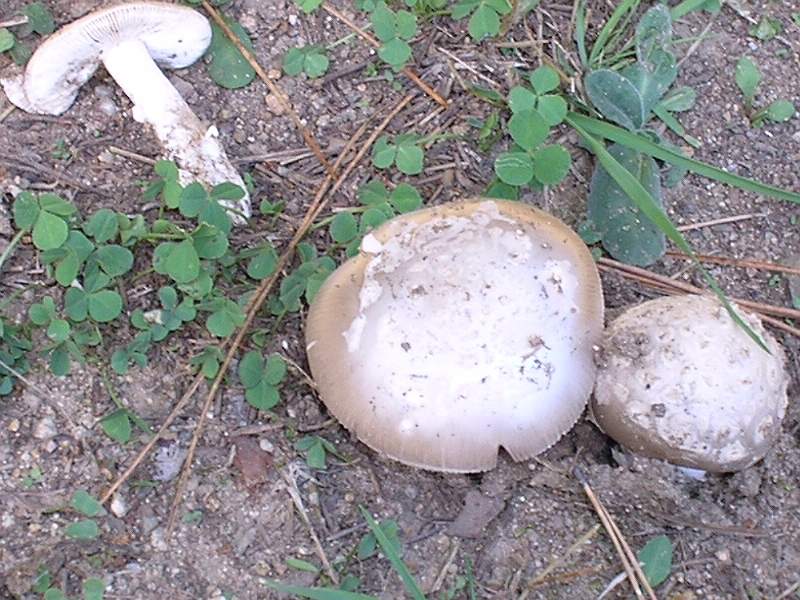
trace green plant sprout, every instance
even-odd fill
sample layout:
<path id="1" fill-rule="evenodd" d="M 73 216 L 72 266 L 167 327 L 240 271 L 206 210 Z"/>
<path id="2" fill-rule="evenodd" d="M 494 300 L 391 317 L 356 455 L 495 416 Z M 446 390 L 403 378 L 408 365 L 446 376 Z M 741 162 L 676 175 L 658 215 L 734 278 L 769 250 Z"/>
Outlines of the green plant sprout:
<path id="1" fill-rule="evenodd" d="M 329 65 L 329 61 L 325 49 L 319 46 L 312 45 L 302 47 L 292 48 L 286 52 L 283 59 L 282 66 L 284 71 L 287 75 L 294 76 L 304 73 L 310 78 L 319 78 L 327 72 Z"/>
<path id="2" fill-rule="evenodd" d="M 745 112 L 753 126 L 760 127 L 767 121 L 782 122 L 789 120 L 794 116 L 796 111 L 793 103 L 787 100 L 777 100 L 760 109 L 754 109 L 754 102 L 762 77 L 757 65 L 748 57 L 744 56 L 737 63 L 735 71 L 735 81 L 743 95 Z"/>
<path id="3" fill-rule="evenodd" d="M 499 35 L 501 26 L 501 17 L 508 15 L 512 12 L 512 4 L 507 0 L 459 0 L 452 8 L 451 16 L 455 19 L 459 20 L 471 15 L 468 24 L 468 31 L 473 41 L 480 42 L 486 38 Z"/>
<path id="4" fill-rule="evenodd" d="M 392 11 L 383 1 L 377 2 L 371 13 L 371 24 L 376 37 L 380 40 L 381 44 L 377 54 L 384 62 L 397 71 L 403 68 L 408 62 L 412 55 L 412 49 L 408 42 L 417 34 L 417 16 L 410 12 L 405 10 Z"/>

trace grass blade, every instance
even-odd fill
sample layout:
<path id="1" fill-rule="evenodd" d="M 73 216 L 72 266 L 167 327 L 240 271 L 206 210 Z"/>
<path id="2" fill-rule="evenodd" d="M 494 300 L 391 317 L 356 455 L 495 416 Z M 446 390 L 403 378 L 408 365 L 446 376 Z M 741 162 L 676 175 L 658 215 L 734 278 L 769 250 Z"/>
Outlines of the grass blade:
<path id="1" fill-rule="evenodd" d="M 609 39 L 614 33 L 617 26 L 620 21 L 629 11 L 632 12 L 638 7 L 640 0 L 624 0 L 615 9 L 599 33 L 590 53 L 589 60 L 590 64 L 594 64 L 597 59 L 605 50 Z"/>
<path id="2" fill-rule="evenodd" d="M 586 0 L 579 0 L 577 8 L 575 25 L 574 38 L 578 51 L 581 65 L 585 68 L 588 67 L 588 57 L 586 49 Z"/>
<path id="3" fill-rule="evenodd" d="M 653 112 L 666 126 L 690 145 L 695 148 L 699 148 L 701 145 L 697 139 L 687 134 L 684 128 L 677 118 L 673 116 L 670 112 L 658 105 L 653 108 Z"/>
<path id="4" fill-rule="evenodd" d="M 708 0 L 684 0 L 670 10 L 670 13 L 673 21 L 677 20 L 689 13 L 696 10 L 703 6 Z"/>
<path id="5" fill-rule="evenodd" d="M 395 547 L 387 537 L 379 525 L 368 511 L 364 508 L 360 506 L 359 508 L 371 531 L 381 547 L 384 554 L 400 577 L 407 590 L 414 600 L 426 600 L 425 596 L 398 553 Z"/>
<path id="6" fill-rule="evenodd" d="M 658 226 L 672 242 L 685 253 L 690 256 L 702 274 L 704 279 L 726 309 L 732 318 L 760 347 L 769 352 L 764 342 L 737 313 L 716 281 L 702 265 L 690 245 L 640 182 L 617 161 L 606 149 L 603 143 L 582 128 L 571 115 L 565 119 L 584 139 L 589 147 L 605 169 L 639 209 L 645 215 Z"/>
<path id="7" fill-rule="evenodd" d="M 312 600 L 377 600 L 376 597 L 363 594 L 330 588 L 310 587 L 296 586 L 283 584 L 279 582 L 268 580 L 264 582 L 266 586 L 272 589 L 285 594 L 291 594 Z"/>
<path id="8" fill-rule="evenodd" d="M 587 133 L 619 143 L 632 149 L 646 154 L 674 165 L 684 167 L 694 173 L 744 190 L 795 203 L 800 203 L 800 194 L 755 181 L 681 155 L 665 148 L 640 135 L 630 132 L 606 122 L 576 113 L 570 113 L 567 120 L 577 129 L 579 128 Z"/>

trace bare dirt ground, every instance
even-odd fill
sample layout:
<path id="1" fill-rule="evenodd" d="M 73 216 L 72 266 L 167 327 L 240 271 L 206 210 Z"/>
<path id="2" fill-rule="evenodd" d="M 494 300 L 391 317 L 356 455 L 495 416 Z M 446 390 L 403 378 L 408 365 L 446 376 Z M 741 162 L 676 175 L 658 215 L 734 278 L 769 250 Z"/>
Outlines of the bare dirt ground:
<path id="1" fill-rule="evenodd" d="M 120 494 L 112 513 L 102 519 L 103 536 L 92 542 L 68 541 L 63 532 L 75 514 L 60 510 L 79 487 L 98 495 L 120 473 L 143 441 L 141 435 L 123 447 L 104 436 L 96 421 L 114 407 L 96 366 L 91 364 L 60 380 L 37 364 L 31 379 L 46 397 L 22 388 L 0 403 L 0 598 L 34 598 L 30 582 L 43 564 L 71 597 L 77 597 L 84 577 L 104 577 L 110 598 L 270 598 L 262 578 L 312 585 L 316 576 L 286 567 L 288 557 L 319 563 L 309 531 L 295 512 L 283 473 L 291 473 L 325 553 L 333 561 L 348 555 L 367 531 L 357 506 L 399 523 L 408 566 L 433 599 L 451 587 L 471 562 L 480 598 L 521 598 L 528 583 L 558 556 L 564 562 L 527 592 L 527 599 L 594 599 L 621 569 L 609 539 L 601 532 L 568 556 L 565 551 L 598 520 L 569 470 L 577 460 L 635 548 L 659 533 L 668 535 L 675 547 L 673 572 L 658 594 L 660 598 L 766 599 L 800 598 L 795 585 L 800 577 L 800 376 L 797 339 L 783 336 L 792 375 L 789 408 L 779 440 L 765 460 L 739 474 L 696 481 L 665 464 L 630 457 L 585 419 L 539 459 L 516 465 L 503 455 L 496 470 L 477 476 L 424 473 L 380 458 L 331 420 L 303 378 L 293 371 L 274 418 L 249 410 L 238 385 L 228 385 L 218 401 L 200 447 L 181 513 L 198 517 L 182 523 L 169 543 L 163 536 L 175 481 L 168 457 L 185 452 L 197 417 L 197 406 L 188 410 Z M 792 21 L 798 2 L 753 2 L 744 7 L 753 15 L 768 14 L 781 20 L 792 51 L 776 40 L 761 43 L 748 35 L 750 24 L 728 7 L 715 17 L 706 38 L 683 64 L 680 82 L 697 88 L 698 104 L 681 118 L 689 133 L 703 142 L 695 157 L 763 181 L 800 192 L 800 119 L 756 129 L 749 127 L 733 77 L 735 63 L 745 52 L 756 60 L 764 74 L 761 102 L 783 97 L 800 104 L 800 30 Z M 0 124 L 0 225 L 7 221 L 11 189 L 52 184 L 84 211 L 108 206 L 134 214 L 142 209 L 140 181 L 151 179 L 151 167 L 108 153 L 110 144 L 157 158 L 158 142 L 130 117 L 130 102 L 103 71 L 87 84 L 73 107 L 59 118 L 43 118 L 15 111 Z M 282 165 L 274 153 L 305 147 L 288 118 L 268 111 L 262 82 L 234 92 L 214 86 L 200 64 L 170 76 L 201 118 L 217 124 L 228 153 L 254 175 L 257 199 L 284 200 L 289 218 L 276 224 L 262 217 L 236 235 L 251 243 L 267 238 L 281 246 L 305 210 L 323 173 L 313 158 Z M 750 214 L 746 220 L 691 230 L 687 237 L 700 253 L 783 262 L 800 255 L 800 213 L 795 206 L 690 177 L 666 195 L 668 210 L 680 225 Z M 452 107 L 428 120 L 420 132 L 468 130 L 468 117 L 487 115 L 487 106 L 462 91 L 459 79 L 480 83 L 477 73 L 507 87 L 515 66 L 533 69 L 540 63 L 531 47 L 503 53 L 490 42 L 475 46 L 465 35 L 465 23 L 441 17 L 425 24 L 415 47 L 416 68 L 426 80 L 449 94 Z M 351 40 L 331 51 L 331 72 L 342 75 L 315 81 L 283 76 L 278 81 L 331 157 L 366 117 L 383 115 L 412 87 L 401 77 L 399 92 L 383 79 L 345 70 L 375 58 L 361 42 Z M 260 62 L 277 74 L 286 49 L 308 43 L 330 43 L 351 33 L 343 24 L 320 12 L 306 17 L 289 0 L 239 0 L 226 7 L 251 33 Z M 160 348 L 147 369 L 136 369 L 112 382 L 123 401 L 155 426 L 162 421 L 189 381 L 186 360 L 207 342 L 189 335 Z M 459 139 L 438 143 L 428 152 L 427 173 L 410 180 L 439 202 L 480 193 L 491 176 L 492 156 L 481 155 L 470 141 Z M 574 226 L 583 219 L 591 157 L 571 143 L 576 173 L 546 195 L 530 193 L 524 200 L 551 211 Z M 790 306 L 786 282 L 757 270 L 711 269 L 730 294 Z M 0 277 L 0 296 L 27 286 L 16 306 L 21 309 L 40 295 L 47 282 L 31 245 L 20 246 Z M 405 597 L 401 582 L 383 558 L 351 564 L 349 572 L 362 578 L 361 591 L 387 599 Z M 530 31 L 563 38 L 571 7 L 546 1 L 508 36 L 523 41 Z M 334 443 L 347 462 L 334 458 L 326 471 L 310 471 L 293 446 L 293 434 L 310 430 Z M 301 315 L 283 323 L 271 344 L 300 365 L 305 365 Z M 650 292 L 610 275 L 604 278 L 608 313 L 650 297 Z M 60 25 L 110 2 L 94 0 L 45 0 Z M 406 131 L 434 111 L 435 105 L 422 95 L 389 126 L 392 132 Z M 255 479 L 245 479 L 232 456 L 236 445 L 268 464 Z M 363 165 L 333 201 L 336 206 L 356 205 L 354 190 L 376 173 Z M 654 270 L 700 284 L 699 276 L 682 262 L 666 259 Z M 676 27 L 680 37 L 698 36 L 708 24 L 708 14 L 693 14 Z M 8 0 L 0 7 L 0 18 L 13 14 L 24 2 Z M 28 487 L 22 484 L 33 468 L 42 471 L 41 481 Z M 593 12 L 598 24 L 609 9 L 600 2 Z M 70 159 L 56 158 L 54 148 L 68 148 Z M 0 249 L 11 238 L 0 226 Z M 622 585 L 611 597 L 632 597 Z M 123 327 L 113 339 L 123 342 L 129 334 Z M 359 19 L 350 4 L 339 7 Z M 135 302 L 153 302 L 153 292 Z"/>

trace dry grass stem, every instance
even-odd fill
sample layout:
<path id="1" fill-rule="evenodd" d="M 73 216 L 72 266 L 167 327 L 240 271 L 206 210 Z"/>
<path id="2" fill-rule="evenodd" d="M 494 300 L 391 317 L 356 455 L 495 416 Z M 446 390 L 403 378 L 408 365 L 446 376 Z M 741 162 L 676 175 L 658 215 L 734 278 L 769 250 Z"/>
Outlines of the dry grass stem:
<path id="1" fill-rule="evenodd" d="M 146 156 L 121 148 L 114 146 L 109 146 L 108 150 L 111 154 L 116 155 L 148 165 L 155 165 L 157 161 Z"/>
<path id="2" fill-rule="evenodd" d="M 697 259 L 701 262 L 741 268 L 748 268 L 773 272 L 778 272 L 800 276 L 800 268 L 787 266 L 772 262 L 748 259 L 736 259 L 732 258 L 708 255 L 696 255 Z M 667 251 L 665 255 L 690 261 L 694 259 L 685 253 L 676 251 Z"/>

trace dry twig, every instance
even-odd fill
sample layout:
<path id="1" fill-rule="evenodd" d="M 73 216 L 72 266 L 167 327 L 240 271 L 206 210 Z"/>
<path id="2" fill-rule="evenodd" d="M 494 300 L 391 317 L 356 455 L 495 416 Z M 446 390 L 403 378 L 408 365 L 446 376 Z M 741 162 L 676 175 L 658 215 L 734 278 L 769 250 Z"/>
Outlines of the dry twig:
<path id="1" fill-rule="evenodd" d="M 153 159 L 143 155 L 121 148 L 112 145 L 108 147 L 108 150 L 111 154 L 123 157 L 144 164 L 151 165 L 155 165 L 157 161 Z"/>
<path id="2" fill-rule="evenodd" d="M 283 90 L 270 80 L 253 53 L 245 46 L 218 12 L 207 0 L 203 0 L 202 5 L 218 26 L 223 30 L 226 35 L 252 67 L 261 80 L 265 83 L 271 94 L 275 96 L 283 109 L 287 113 L 318 160 L 327 169 L 329 176 L 335 176 L 335 171 L 325 157 L 318 143 L 309 130 L 304 126 Z"/>
<path id="3" fill-rule="evenodd" d="M 772 262 L 748 259 L 738 259 L 708 255 L 696 255 L 696 258 L 701 262 L 741 268 L 749 268 L 774 272 L 778 272 L 800 276 L 800 268 L 787 266 Z M 693 258 L 684 253 L 676 251 L 667 251 L 665 255 L 686 260 L 693 260 Z"/>
<path id="4" fill-rule="evenodd" d="M 287 490 L 301 519 L 308 530 L 313 542 L 317 554 L 333 584 L 338 586 L 339 582 L 338 576 L 329 561 L 322 545 L 315 531 L 305 508 L 294 476 L 291 472 L 292 467 L 291 465 L 286 469 L 282 469 L 280 472 L 287 485 Z"/>

